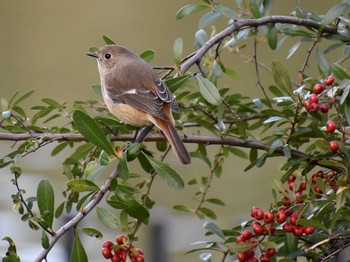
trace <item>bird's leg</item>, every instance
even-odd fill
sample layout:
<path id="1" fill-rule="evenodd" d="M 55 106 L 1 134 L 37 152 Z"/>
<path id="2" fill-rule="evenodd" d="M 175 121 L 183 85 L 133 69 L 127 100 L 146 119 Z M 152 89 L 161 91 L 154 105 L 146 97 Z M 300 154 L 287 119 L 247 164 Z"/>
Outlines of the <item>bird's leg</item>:
<path id="1" fill-rule="evenodd" d="M 153 123 L 152 125 L 143 127 L 144 128 L 140 129 L 137 131 L 135 135 L 133 143 L 134 142 L 143 142 L 148 133 L 151 131 L 154 126 Z M 139 133 L 138 131 L 140 131 L 140 134 L 137 133 Z"/>

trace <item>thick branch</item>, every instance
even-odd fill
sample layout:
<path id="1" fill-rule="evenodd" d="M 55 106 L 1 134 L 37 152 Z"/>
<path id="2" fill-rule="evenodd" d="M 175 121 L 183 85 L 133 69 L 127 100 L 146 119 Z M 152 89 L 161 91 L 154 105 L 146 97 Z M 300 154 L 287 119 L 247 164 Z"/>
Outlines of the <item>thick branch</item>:
<path id="1" fill-rule="evenodd" d="M 242 140 L 237 138 L 229 137 L 222 137 L 200 136 L 187 135 L 182 138 L 183 142 L 190 143 L 212 145 L 219 145 L 234 146 L 248 148 L 254 148 L 262 150 L 268 151 L 270 147 L 264 144 L 258 140 Z M 86 141 L 85 137 L 80 134 L 51 134 L 47 133 L 45 134 L 41 133 L 21 134 L 0 133 L 0 140 L 14 141 L 18 141 L 25 140 L 32 138 L 45 138 L 45 140 L 66 141 L 71 141 L 75 142 Z M 111 140 L 114 141 L 132 141 L 134 137 L 134 134 L 122 134 L 120 135 L 112 135 Z M 150 142 L 161 141 L 166 141 L 165 137 L 161 134 L 149 134 L 144 140 Z M 302 152 L 296 150 L 292 150 L 292 157 L 302 158 L 306 158 L 309 156 Z M 283 155 L 283 147 L 277 147 L 275 151 L 277 153 Z"/>
<path id="2" fill-rule="evenodd" d="M 309 19 L 303 19 L 294 17 L 286 16 L 269 16 L 258 19 L 250 19 L 238 20 L 228 27 L 209 39 L 195 54 L 182 64 L 181 69 L 182 74 L 188 71 L 190 67 L 199 62 L 206 52 L 216 44 L 220 42 L 225 38 L 232 35 L 234 32 L 248 28 L 254 27 L 258 27 L 264 25 L 272 23 L 276 23 L 291 24 L 308 27 L 316 29 L 320 29 L 321 25 L 322 24 Z M 337 32 L 336 30 L 328 26 L 322 28 L 322 33 L 336 34 Z"/>

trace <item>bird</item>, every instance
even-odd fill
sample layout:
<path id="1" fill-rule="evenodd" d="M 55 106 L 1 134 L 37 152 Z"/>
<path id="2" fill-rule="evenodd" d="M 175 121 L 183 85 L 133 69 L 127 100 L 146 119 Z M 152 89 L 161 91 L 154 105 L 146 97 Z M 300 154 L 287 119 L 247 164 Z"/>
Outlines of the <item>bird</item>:
<path id="1" fill-rule="evenodd" d="M 191 158 L 184 144 L 176 131 L 174 119 L 172 115 L 172 111 L 177 112 L 179 108 L 174 96 L 166 85 L 149 64 L 142 59 L 133 51 L 121 45 L 114 44 L 101 47 L 95 52 L 90 52 L 86 55 L 96 58 L 101 82 L 101 90 L 104 102 L 110 112 L 123 122 L 138 127 L 144 127 L 145 131 L 141 141 L 154 126 L 154 125 L 160 129 L 170 144 L 176 156 L 182 164 L 191 164 Z"/>

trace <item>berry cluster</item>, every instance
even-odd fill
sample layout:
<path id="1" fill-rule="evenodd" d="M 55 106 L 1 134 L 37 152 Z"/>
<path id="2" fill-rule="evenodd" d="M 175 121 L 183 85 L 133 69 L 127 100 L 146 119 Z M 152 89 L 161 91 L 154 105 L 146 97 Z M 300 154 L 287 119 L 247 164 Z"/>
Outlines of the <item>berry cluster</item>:
<path id="1" fill-rule="evenodd" d="M 116 237 L 116 243 L 115 245 L 112 241 L 108 241 L 104 242 L 102 250 L 102 255 L 107 259 L 111 259 L 112 262 L 124 262 L 128 261 L 137 262 L 144 262 L 144 258 L 142 250 L 137 248 L 134 248 L 132 244 L 128 243 L 128 238 L 124 235 L 120 235 Z M 129 258 L 130 260 L 127 259 Z"/>
<path id="2" fill-rule="evenodd" d="M 319 96 L 323 95 L 323 94 L 325 90 L 325 85 L 329 86 L 333 84 L 335 79 L 333 75 L 329 75 L 324 81 L 324 84 L 320 83 L 315 84 L 313 88 L 313 92 L 309 97 L 309 99 L 304 102 L 304 105 L 307 111 L 309 111 L 315 113 L 319 110 L 324 113 L 327 113 L 329 110 L 327 103 L 320 104 L 319 97 Z"/>
<path id="3" fill-rule="evenodd" d="M 307 111 L 314 113 L 320 111 L 323 113 L 327 113 L 329 110 L 328 103 L 329 105 L 329 100 L 327 96 L 325 94 L 325 89 L 326 90 L 325 86 L 329 86 L 333 85 L 335 79 L 333 75 L 330 75 L 324 79 L 323 83 L 318 83 L 314 85 L 312 91 L 313 93 L 309 96 L 307 100 L 304 101 L 304 106 Z M 329 133 L 333 133 L 336 129 L 336 125 L 334 121 L 332 120 L 327 121 L 326 130 Z M 329 147 L 331 151 L 336 152 L 339 150 L 339 142 L 334 140 L 329 142 Z M 322 100 L 322 104 L 320 104 L 321 102 Z"/>

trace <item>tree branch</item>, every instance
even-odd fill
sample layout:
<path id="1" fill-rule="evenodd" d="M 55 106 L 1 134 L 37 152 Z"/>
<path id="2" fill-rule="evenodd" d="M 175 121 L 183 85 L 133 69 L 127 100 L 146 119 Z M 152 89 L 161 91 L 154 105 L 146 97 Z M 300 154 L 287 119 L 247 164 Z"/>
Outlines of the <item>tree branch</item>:
<path id="1" fill-rule="evenodd" d="M 59 229 L 60 230 L 57 230 L 55 235 L 52 237 L 48 248 L 43 250 L 37 257 L 34 261 L 35 262 L 40 262 L 44 260 L 47 256 L 50 251 L 57 241 L 68 231 L 72 228 L 76 226 L 89 212 L 91 212 L 102 199 L 109 189 L 111 184 L 111 181 L 118 176 L 117 167 L 110 175 L 104 184 L 89 203 L 73 218 Z"/>
<path id="2" fill-rule="evenodd" d="M 181 69 L 182 74 L 188 71 L 190 67 L 199 62 L 206 52 L 216 44 L 223 40 L 225 38 L 232 35 L 235 32 L 244 29 L 253 27 L 257 27 L 271 23 L 276 23 L 291 24 L 308 27 L 316 29 L 320 29 L 323 25 L 315 21 L 308 19 L 303 19 L 294 17 L 286 16 L 270 16 L 257 19 L 250 19 L 238 20 L 228 27 L 209 39 L 194 55 L 190 57 L 182 64 Z M 323 33 L 334 34 L 339 34 L 336 30 L 328 26 L 325 26 L 321 29 Z"/>

